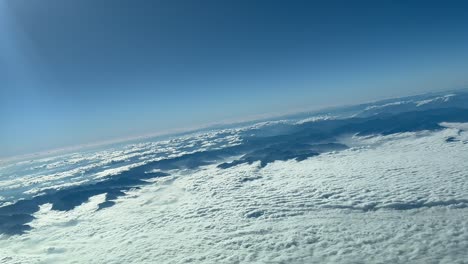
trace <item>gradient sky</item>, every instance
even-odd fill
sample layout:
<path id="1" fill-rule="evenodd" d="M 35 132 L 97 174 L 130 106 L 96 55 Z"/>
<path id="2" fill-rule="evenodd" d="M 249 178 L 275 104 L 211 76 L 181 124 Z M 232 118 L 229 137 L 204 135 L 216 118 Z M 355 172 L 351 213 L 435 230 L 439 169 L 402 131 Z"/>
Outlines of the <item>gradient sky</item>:
<path id="1" fill-rule="evenodd" d="M 431 90 L 465 88 L 468 82 L 468 1 L 462 1 L 222 1 L 136 0 L 0 0 L 0 157 L 22 154 L 67 146 L 196 126 L 209 123 L 332 105 L 348 104 L 387 97 L 419 93 Z"/>

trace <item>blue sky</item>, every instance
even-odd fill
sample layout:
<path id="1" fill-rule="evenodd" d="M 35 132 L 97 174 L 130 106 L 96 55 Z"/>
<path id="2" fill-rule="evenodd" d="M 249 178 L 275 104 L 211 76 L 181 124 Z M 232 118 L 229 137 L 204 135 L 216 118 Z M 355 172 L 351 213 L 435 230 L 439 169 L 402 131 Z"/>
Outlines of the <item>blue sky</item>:
<path id="1" fill-rule="evenodd" d="M 332 105 L 348 104 L 387 97 L 419 93 L 431 90 L 465 88 L 468 82 L 468 4 L 464 1 L 208 1 L 38 0 L 0 0 L 0 157 L 29 153 L 44 150 L 202 125 L 209 123 Z"/>

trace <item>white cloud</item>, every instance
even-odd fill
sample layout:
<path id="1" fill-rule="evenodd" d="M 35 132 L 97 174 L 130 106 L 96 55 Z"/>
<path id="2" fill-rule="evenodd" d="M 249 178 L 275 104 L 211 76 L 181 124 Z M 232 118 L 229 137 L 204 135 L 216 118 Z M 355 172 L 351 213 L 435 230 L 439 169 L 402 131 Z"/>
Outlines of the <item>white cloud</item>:
<path id="1" fill-rule="evenodd" d="M 369 106 L 364 109 L 364 111 L 368 111 L 374 109 L 379 109 L 391 106 L 393 106 L 405 104 L 411 103 L 413 101 L 396 101 L 398 102 L 393 102 L 381 105 L 375 105 Z"/>
<path id="2" fill-rule="evenodd" d="M 456 123 L 442 122 L 440 125 L 444 127 L 457 129 L 467 131 L 468 129 L 468 123 Z"/>
<path id="3" fill-rule="evenodd" d="M 318 116 L 315 116 L 307 118 L 300 120 L 294 124 L 302 124 L 310 122 L 314 122 L 326 120 L 336 119 L 336 117 L 327 115 L 322 115 Z"/>
<path id="4" fill-rule="evenodd" d="M 467 132 L 451 128 L 436 132 L 405 133 L 388 136 L 353 138 L 357 147 L 340 152 L 321 155 L 299 162 L 291 160 L 271 163 L 261 170 L 257 164 L 244 164 L 224 170 L 210 165 L 194 171 L 176 173 L 171 177 L 161 178 L 139 190 L 131 190 L 127 196 L 119 198 L 115 206 L 99 211 L 94 210 L 104 196 L 94 197 L 87 203 L 68 212 L 54 212 L 44 205 L 36 215 L 37 219 L 33 223 L 37 228 L 25 235 L 0 239 L 0 262 L 5 263 L 74 263 L 247 263 L 463 263 L 467 258 L 468 237 L 467 214 L 468 188 L 467 175 L 468 145 L 461 142 L 445 143 L 446 136 L 466 137 Z"/>
<path id="5" fill-rule="evenodd" d="M 54 157 L 41 158 L 36 160 L 22 161 L 0 167 L 0 192 L 3 192 L 0 201 L 0 206 L 4 206 L 20 199 L 39 194 L 48 189 L 61 189 L 99 180 L 104 177 L 113 176 L 150 162 L 168 158 L 180 157 L 185 154 L 193 153 L 205 150 L 223 148 L 239 144 L 241 140 L 237 130 L 222 130 L 188 135 L 170 140 L 131 144 L 115 149 L 107 149 L 94 152 L 71 153 Z"/>
<path id="6" fill-rule="evenodd" d="M 452 96 L 453 97 L 457 95 L 453 94 L 448 94 L 448 95 L 437 97 L 430 99 L 425 100 L 417 101 L 415 103 L 417 107 L 430 103 L 438 101 L 444 102 L 448 102 Z"/>

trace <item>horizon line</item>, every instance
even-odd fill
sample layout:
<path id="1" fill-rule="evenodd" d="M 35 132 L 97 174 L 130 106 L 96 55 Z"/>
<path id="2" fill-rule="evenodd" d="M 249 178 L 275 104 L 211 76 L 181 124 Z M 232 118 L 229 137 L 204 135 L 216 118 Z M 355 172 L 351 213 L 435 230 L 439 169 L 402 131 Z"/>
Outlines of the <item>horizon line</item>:
<path id="1" fill-rule="evenodd" d="M 223 120 L 223 121 L 211 122 L 192 127 L 185 127 L 175 128 L 157 132 L 153 132 L 137 135 L 133 135 L 125 137 L 118 137 L 111 139 L 92 142 L 49 149 L 27 153 L 8 156 L 0 156 L 0 166 L 15 161 L 23 161 L 33 157 L 44 158 L 54 154 L 68 154 L 74 151 L 115 144 L 144 139 L 148 139 L 157 137 L 174 136 L 190 133 L 195 133 L 198 131 L 213 129 L 222 129 L 215 126 L 223 126 L 240 124 L 252 122 L 262 122 L 277 118 L 286 117 L 298 114 L 305 114 L 309 112 L 312 114 L 329 109 L 330 110 L 342 107 L 353 106 L 375 103 L 386 100 L 403 98 L 421 95 L 426 95 L 434 93 L 453 92 L 467 90 L 468 88 L 464 88 L 436 89 L 425 92 L 413 92 L 405 95 L 394 97 L 383 97 L 354 103 L 335 105 L 326 105 L 314 107 L 310 107 L 299 109 L 299 108 L 279 113 L 273 113 L 269 114 L 265 113 L 261 114 L 251 115 L 247 117 L 239 118 L 231 118 Z"/>

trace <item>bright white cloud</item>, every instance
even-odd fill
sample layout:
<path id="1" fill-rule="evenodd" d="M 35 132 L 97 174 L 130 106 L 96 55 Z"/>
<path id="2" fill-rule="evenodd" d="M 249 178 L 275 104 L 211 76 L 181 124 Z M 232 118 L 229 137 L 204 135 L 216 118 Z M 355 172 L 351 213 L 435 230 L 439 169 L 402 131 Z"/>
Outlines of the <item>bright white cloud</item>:
<path id="1" fill-rule="evenodd" d="M 466 161 L 468 157 L 468 145 L 461 141 L 446 143 L 446 137 L 467 138 L 467 133 L 456 128 L 450 128 L 435 132 L 407 133 L 374 137 L 354 137 L 355 146 L 345 151 L 320 155 L 301 162 L 291 160 L 271 163 L 261 170 L 257 164 L 244 164 L 223 170 L 210 165 L 194 171 L 175 172 L 172 176 L 158 179 L 152 184 L 141 189 L 129 191 L 127 196 L 119 198 L 115 206 L 99 211 L 95 210 L 104 197 L 98 196 L 69 212 L 54 212 L 45 204 L 37 214 L 33 225 L 38 228 L 28 234 L 0 239 L 0 262 L 5 263 L 188 263 L 246 263 L 462 263 L 468 259 L 468 189 Z"/>

